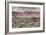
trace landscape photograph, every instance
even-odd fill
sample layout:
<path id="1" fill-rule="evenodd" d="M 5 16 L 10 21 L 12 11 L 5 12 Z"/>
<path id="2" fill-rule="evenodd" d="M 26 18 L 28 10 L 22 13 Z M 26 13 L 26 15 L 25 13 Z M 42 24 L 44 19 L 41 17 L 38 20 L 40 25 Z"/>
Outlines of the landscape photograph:
<path id="1" fill-rule="evenodd" d="M 40 8 L 38 7 L 19 7 L 13 6 L 12 9 L 12 28 L 27 28 L 36 27 L 40 27 Z"/>

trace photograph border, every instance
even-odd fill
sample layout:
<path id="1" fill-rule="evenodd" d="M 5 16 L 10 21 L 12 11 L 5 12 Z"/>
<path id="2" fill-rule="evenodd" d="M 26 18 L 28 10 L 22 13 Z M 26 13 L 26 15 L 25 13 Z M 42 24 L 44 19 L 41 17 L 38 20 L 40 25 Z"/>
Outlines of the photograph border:
<path id="1" fill-rule="evenodd" d="M 10 34 L 15 34 L 22 33 L 20 34 L 25 33 L 36 33 L 41 32 L 45 32 L 45 3 L 37 2 L 11 2 L 13 1 L 7 2 L 5 0 L 5 34 L 10 33 L 8 34 L 12 33 Z M 34 4 L 39 5 L 43 5 L 43 30 L 42 30 L 38 31 L 40 30 L 36 31 L 29 31 L 17 32 L 9 32 L 9 3 L 13 3 L 24 4 Z"/>

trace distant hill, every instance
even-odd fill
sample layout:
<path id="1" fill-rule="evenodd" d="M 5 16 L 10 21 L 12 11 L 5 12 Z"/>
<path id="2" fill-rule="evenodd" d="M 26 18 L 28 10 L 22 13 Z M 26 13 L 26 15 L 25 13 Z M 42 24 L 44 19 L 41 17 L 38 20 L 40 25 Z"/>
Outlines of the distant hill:
<path id="1" fill-rule="evenodd" d="M 30 17 L 34 17 L 32 16 L 39 17 L 40 17 L 40 12 L 12 12 L 14 16 L 15 15 L 17 17 L 28 17 L 26 18 Z"/>

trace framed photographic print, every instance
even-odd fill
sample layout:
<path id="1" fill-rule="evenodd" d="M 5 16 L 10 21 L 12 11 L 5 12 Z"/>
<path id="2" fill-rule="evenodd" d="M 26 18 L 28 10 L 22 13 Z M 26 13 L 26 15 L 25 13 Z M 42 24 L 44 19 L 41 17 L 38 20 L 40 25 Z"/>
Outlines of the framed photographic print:
<path id="1" fill-rule="evenodd" d="M 44 19 L 44 13 L 45 15 L 44 8 L 44 3 L 40 3 L 32 2 L 7 2 L 6 9 L 6 32 L 18 32 L 25 33 L 38 32 L 44 32 L 44 22 L 45 24 Z"/>

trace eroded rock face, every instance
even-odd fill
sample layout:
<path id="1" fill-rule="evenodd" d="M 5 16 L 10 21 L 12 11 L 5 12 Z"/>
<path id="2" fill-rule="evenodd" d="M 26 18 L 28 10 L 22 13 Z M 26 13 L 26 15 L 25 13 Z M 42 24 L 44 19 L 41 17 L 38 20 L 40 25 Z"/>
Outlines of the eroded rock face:
<path id="1" fill-rule="evenodd" d="M 24 11 L 24 12 L 20 12 L 18 11 L 16 12 L 16 11 L 14 11 L 12 12 L 12 26 L 13 28 L 29 28 L 29 27 L 39 27 L 40 26 L 40 12 L 33 12 L 33 11 Z M 34 9 L 34 11 L 37 9 Z M 21 8 L 20 8 L 21 9 Z M 28 10 L 29 10 L 29 9 Z M 21 11 L 21 10 L 20 10 Z"/>
<path id="2" fill-rule="evenodd" d="M 13 15 L 14 13 L 16 17 L 18 17 L 27 18 L 25 17 L 29 18 L 33 16 L 33 17 L 36 16 L 34 17 L 39 17 L 40 16 L 40 12 L 13 12 Z"/>

